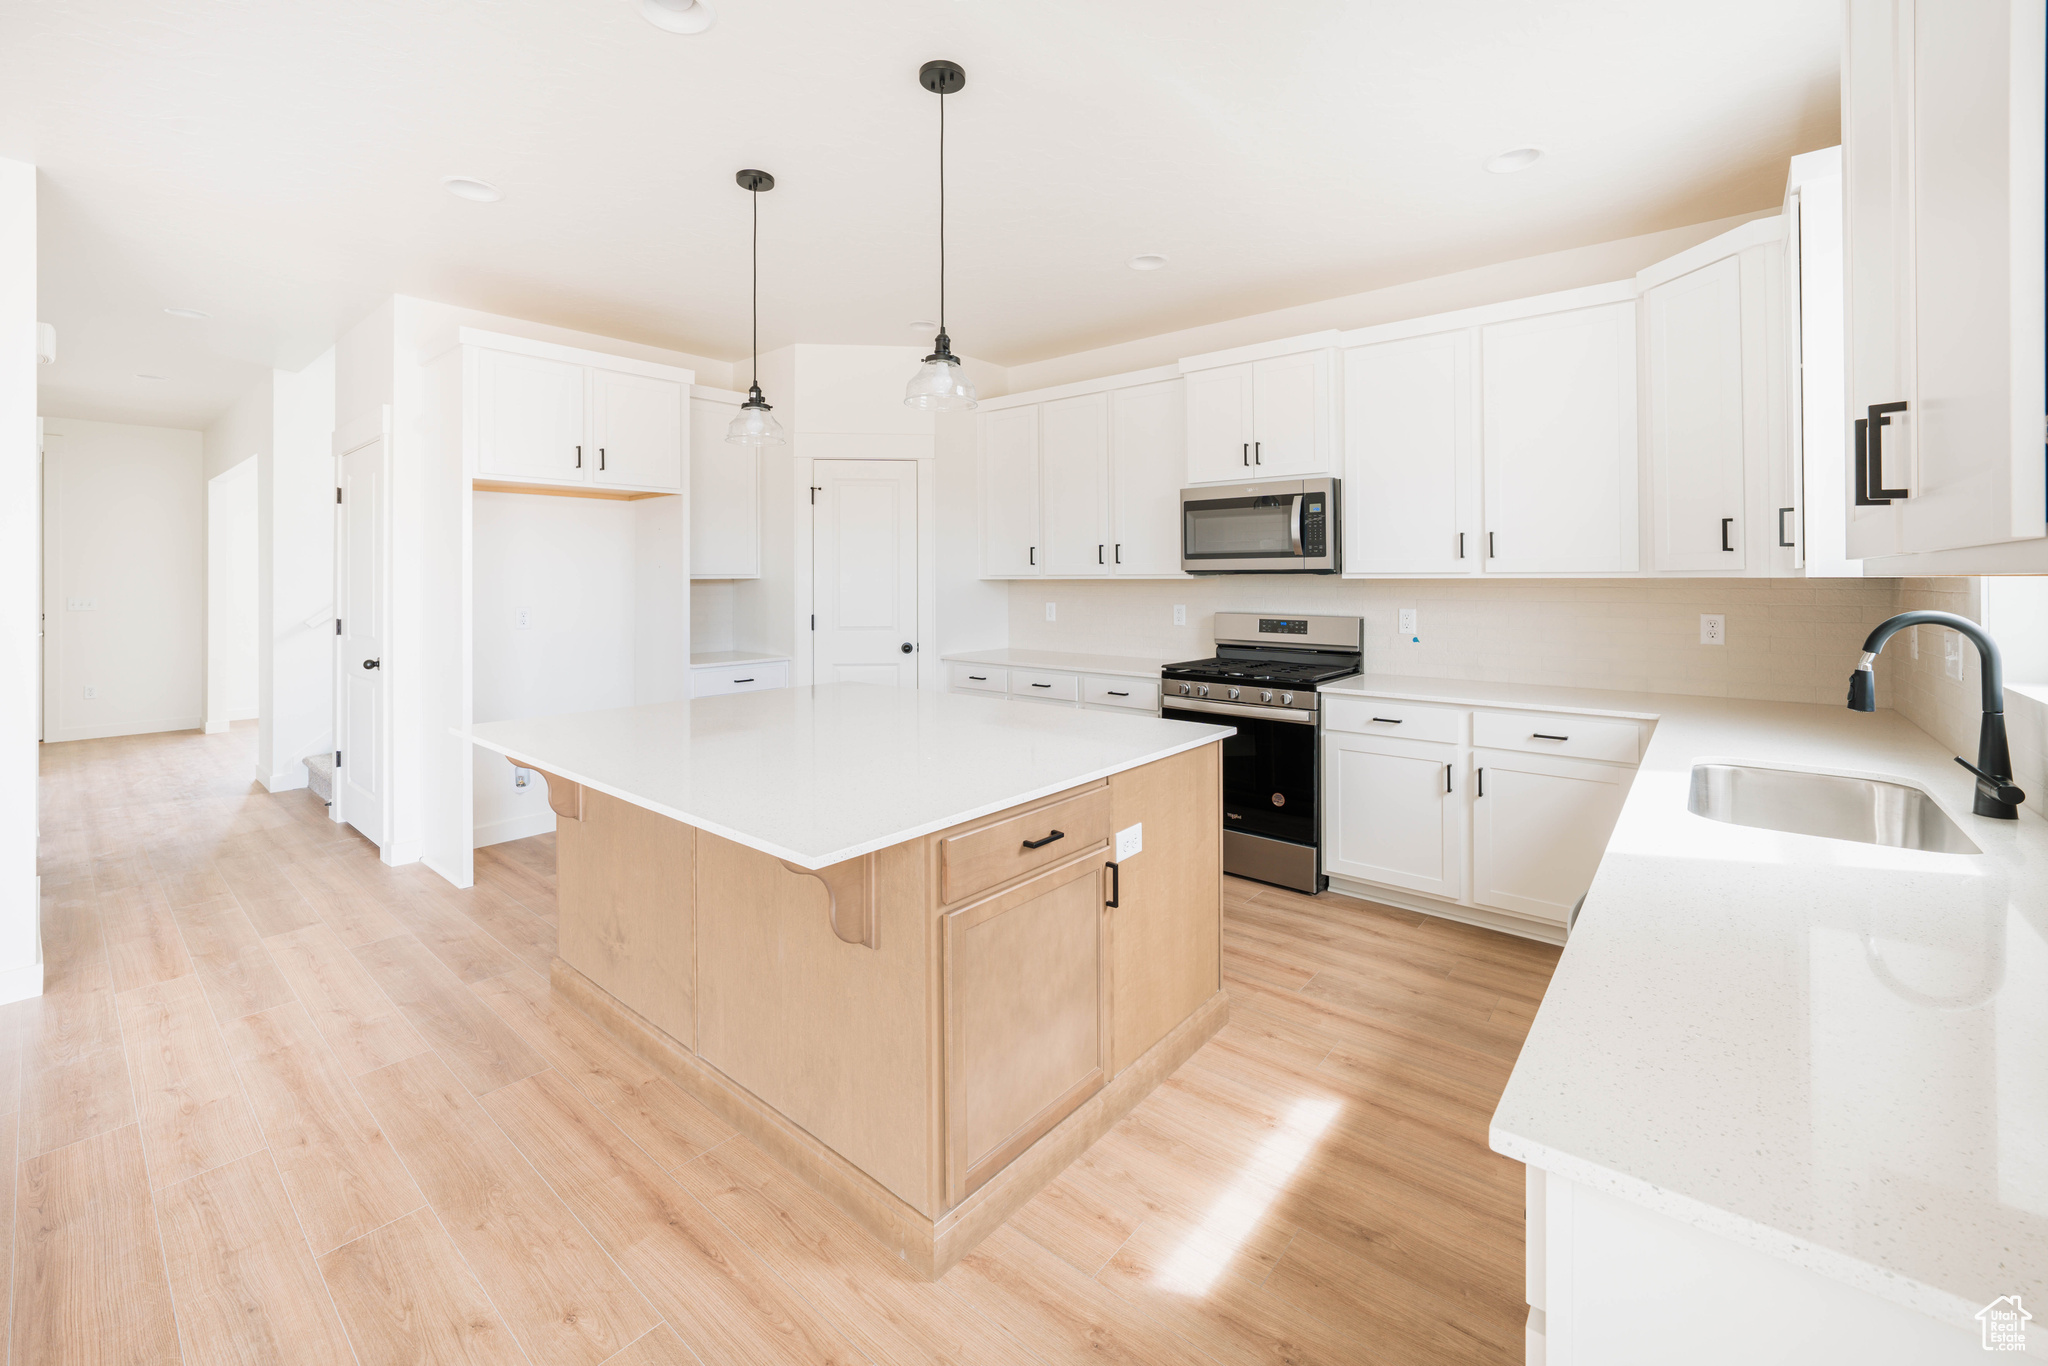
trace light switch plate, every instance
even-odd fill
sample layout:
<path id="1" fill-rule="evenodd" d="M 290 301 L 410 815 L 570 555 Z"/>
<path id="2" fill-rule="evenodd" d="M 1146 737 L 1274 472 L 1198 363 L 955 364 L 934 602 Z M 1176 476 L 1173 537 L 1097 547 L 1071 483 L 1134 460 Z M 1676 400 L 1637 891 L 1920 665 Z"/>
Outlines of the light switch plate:
<path id="1" fill-rule="evenodd" d="M 1725 616 L 1721 614 L 1701 614 L 1700 619 L 1700 643 L 1704 645 L 1725 645 Z"/>
<path id="2" fill-rule="evenodd" d="M 1045 619 L 1048 621 L 1056 621 L 1056 603 L 1048 601 L 1045 605 Z"/>
<path id="3" fill-rule="evenodd" d="M 1173 624 L 1177 626 L 1183 626 L 1187 625 L 1186 612 L 1186 606 L 1177 604 L 1173 608 Z"/>
<path id="4" fill-rule="evenodd" d="M 1120 862 L 1136 855 L 1142 851 L 1142 823 L 1138 823 L 1117 832 L 1116 839 L 1116 860 Z"/>

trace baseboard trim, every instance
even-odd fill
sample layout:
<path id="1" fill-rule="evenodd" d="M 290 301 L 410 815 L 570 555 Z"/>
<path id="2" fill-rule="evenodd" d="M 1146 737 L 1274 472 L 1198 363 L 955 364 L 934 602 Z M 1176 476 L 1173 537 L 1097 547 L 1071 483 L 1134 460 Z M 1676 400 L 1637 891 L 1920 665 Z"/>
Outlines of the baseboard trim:
<path id="1" fill-rule="evenodd" d="M 1466 906 L 1419 893 L 1332 875 L 1328 879 L 1329 890 L 1351 897 L 1467 924 L 1553 945 L 1564 945 L 1567 935 L 1563 926 L 1487 909 Z"/>
<path id="2" fill-rule="evenodd" d="M 203 733 L 210 735 L 225 733 L 230 729 L 231 720 L 206 720 L 202 726 Z"/>
<path id="3" fill-rule="evenodd" d="M 424 841 L 415 840 L 402 843 L 393 842 L 380 847 L 380 860 L 388 866 L 402 866 L 420 861 L 424 851 Z"/>
<path id="4" fill-rule="evenodd" d="M 95 726 L 60 727 L 44 736 L 45 743 L 51 743 L 186 731 L 201 731 L 204 725 L 203 715 L 157 722 L 123 723 Z"/>
<path id="5" fill-rule="evenodd" d="M 937 1280 L 1141 1102 L 1224 1025 L 1229 1015 L 1228 995 L 1221 990 L 972 1195 L 935 1219 L 921 1212 L 620 1001 L 564 960 L 555 958 L 551 972 L 552 991 L 735 1128 L 898 1255 L 898 1260 L 923 1279 Z"/>
<path id="6" fill-rule="evenodd" d="M 509 818 L 476 826 L 473 832 L 473 848 L 479 848 L 553 832 L 557 829 L 555 813 L 551 809 L 545 809 L 537 813 Z"/>
<path id="7" fill-rule="evenodd" d="M 265 775 L 259 771 L 256 778 L 268 792 L 275 793 L 301 789 L 309 786 L 307 773 L 302 762 L 295 761 L 288 770 Z"/>

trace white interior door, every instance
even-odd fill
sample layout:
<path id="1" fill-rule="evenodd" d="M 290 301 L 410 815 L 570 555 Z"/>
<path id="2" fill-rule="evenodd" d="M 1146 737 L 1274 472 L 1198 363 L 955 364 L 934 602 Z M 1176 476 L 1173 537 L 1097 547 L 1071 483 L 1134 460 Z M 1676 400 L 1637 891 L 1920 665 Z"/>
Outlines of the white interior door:
<path id="1" fill-rule="evenodd" d="M 681 489 L 685 457 L 684 390 L 674 381 L 594 369 L 591 373 L 592 438 L 597 447 L 595 483 L 650 488 Z"/>
<path id="2" fill-rule="evenodd" d="M 1477 437 L 1470 329 L 1361 346 L 1346 352 L 1346 463 L 1343 513 L 1344 569 L 1358 573 L 1461 573 L 1475 570 L 1482 547 L 1472 544 L 1464 520 L 1465 506 L 1477 481 Z"/>
<path id="3" fill-rule="evenodd" d="M 337 536 L 336 613 L 340 623 L 340 648 L 337 654 L 335 817 L 353 826 L 381 848 L 386 844 L 389 818 L 388 730 L 388 668 L 383 653 L 388 615 L 386 441 L 382 436 L 339 457 L 337 477 L 341 495 Z"/>
<path id="4" fill-rule="evenodd" d="M 1647 433 L 1650 446 L 1652 568 L 1673 571 L 1738 570 L 1745 567 L 1743 511 L 1746 450 L 1741 259 L 1729 256 L 1645 291 Z"/>
<path id="5" fill-rule="evenodd" d="M 1111 566 L 1115 574 L 1137 576 L 1175 575 L 1181 570 L 1181 539 L 1179 495 L 1187 455 L 1183 382 L 1174 380 L 1114 391 L 1112 395 L 1111 451 L 1113 536 Z"/>
<path id="6" fill-rule="evenodd" d="M 813 647 L 813 683 L 861 682 L 915 687 L 917 678 L 917 461 L 817 461 L 813 465 L 813 597 L 816 625 Z"/>
<path id="7" fill-rule="evenodd" d="M 1041 408 L 1042 558 L 1047 576 L 1103 576 L 1109 574 L 1109 395 L 1098 393 L 1046 403 Z"/>

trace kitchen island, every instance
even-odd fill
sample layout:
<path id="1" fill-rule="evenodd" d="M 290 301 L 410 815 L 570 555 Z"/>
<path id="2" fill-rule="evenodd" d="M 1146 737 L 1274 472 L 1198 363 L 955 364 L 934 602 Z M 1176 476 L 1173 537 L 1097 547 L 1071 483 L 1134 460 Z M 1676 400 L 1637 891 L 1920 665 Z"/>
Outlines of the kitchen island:
<path id="1" fill-rule="evenodd" d="M 1230 727 L 988 703 L 980 698 L 844 683 L 474 726 L 469 739 L 545 776 L 558 823 L 559 943 L 552 988 L 846 1211 L 922 1275 L 939 1276 L 1162 1081 L 1225 1021 L 1220 983 L 1221 839 L 1219 744 Z"/>

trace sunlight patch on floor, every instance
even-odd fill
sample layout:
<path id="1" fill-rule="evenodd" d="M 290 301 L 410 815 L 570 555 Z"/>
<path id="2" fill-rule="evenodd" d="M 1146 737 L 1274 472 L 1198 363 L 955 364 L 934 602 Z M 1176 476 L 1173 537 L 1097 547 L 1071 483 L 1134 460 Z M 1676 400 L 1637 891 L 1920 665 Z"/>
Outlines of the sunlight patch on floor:
<path id="1" fill-rule="evenodd" d="M 1306 1098 L 1294 1102 L 1277 1128 L 1262 1141 L 1234 1182 L 1222 1192 L 1203 1218 L 1161 1265 L 1153 1282 L 1162 1289 L 1190 1296 L 1204 1295 L 1214 1284 L 1290 1182 L 1342 1108 L 1342 1102 L 1328 1098 Z"/>

